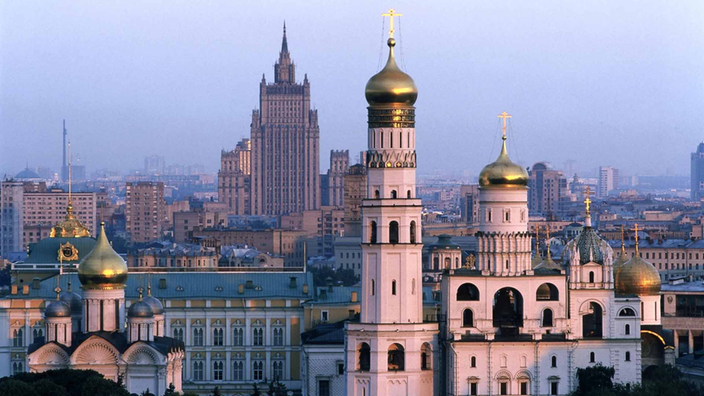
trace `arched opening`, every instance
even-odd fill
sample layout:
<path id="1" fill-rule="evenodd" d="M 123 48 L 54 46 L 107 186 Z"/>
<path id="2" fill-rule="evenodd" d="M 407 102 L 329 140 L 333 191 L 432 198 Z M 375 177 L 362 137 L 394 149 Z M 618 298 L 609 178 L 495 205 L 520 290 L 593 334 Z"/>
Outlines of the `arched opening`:
<path id="1" fill-rule="evenodd" d="M 553 312 L 551 309 L 547 308 L 543 310 L 542 321 L 541 326 L 544 327 L 553 327 Z"/>
<path id="2" fill-rule="evenodd" d="M 388 371 L 404 371 L 405 367 L 404 362 L 404 350 L 403 346 L 397 343 L 389 345 L 388 354 Z"/>
<path id="3" fill-rule="evenodd" d="M 470 367 L 472 368 L 476 368 L 476 357 L 474 356 L 472 356 L 470 360 Z"/>
<path id="4" fill-rule="evenodd" d="M 389 223 L 389 243 L 394 244 L 400 243 L 399 242 L 399 226 L 398 222 L 394 221 L 393 221 Z"/>
<path id="5" fill-rule="evenodd" d="M 626 324 L 624 329 L 625 335 L 630 335 L 630 324 Z"/>
<path id="6" fill-rule="evenodd" d="M 358 350 L 358 364 L 357 371 L 370 371 L 370 346 L 364 342 L 359 345 Z"/>
<path id="7" fill-rule="evenodd" d="M 377 188 L 377 190 L 375 190 L 374 194 L 374 198 L 376 199 L 380 199 L 380 192 Z"/>
<path id="8" fill-rule="evenodd" d="M 407 193 L 407 197 L 408 199 L 412 198 L 411 194 L 411 190 L 408 190 Z"/>
<path id="9" fill-rule="evenodd" d="M 447 257 L 446 256 L 444 266 L 445 268 L 443 269 L 451 269 L 451 258 Z"/>
<path id="10" fill-rule="evenodd" d="M 479 291 L 476 286 L 470 283 L 465 283 L 460 286 L 457 291 L 457 301 L 478 301 L 480 296 Z"/>
<path id="11" fill-rule="evenodd" d="M 430 346 L 428 343 L 424 343 L 421 347 L 421 370 L 431 370 L 432 368 L 432 349 L 431 351 Z"/>
<path id="12" fill-rule="evenodd" d="M 625 354 L 625 361 L 629 362 L 631 360 L 631 356 L 629 351 L 628 350 Z"/>
<path id="13" fill-rule="evenodd" d="M 595 354 L 594 352 L 590 352 L 590 358 L 589 362 L 591 363 L 595 363 Z"/>
<path id="14" fill-rule="evenodd" d="M 499 328 L 499 334 L 505 336 L 517 336 L 519 333 L 519 328 L 523 326 L 523 298 L 519 291 L 513 288 L 508 287 L 498 290 L 494 296 L 493 315 L 493 326 Z"/>
<path id="15" fill-rule="evenodd" d="M 594 302 L 590 302 L 589 308 L 589 312 L 582 316 L 583 332 L 583 337 L 588 338 L 601 338 L 603 333 L 602 332 L 602 319 L 603 321 L 602 309 L 600 305 Z"/>
<path id="16" fill-rule="evenodd" d="M 396 281 L 394 280 L 393 279 L 391 287 L 392 295 L 396 295 Z"/>
<path id="17" fill-rule="evenodd" d="M 538 288 L 536 294 L 536 300 L 543 301 L 559 301 L 559 291 L 556 286 L 550 283 L 542 283 Z"/>
<path id="18" fill-rule="evenodd" d="M 396 199 L 397 197 L 397 192 L 396 190 L 392 190 L 391 193 L 391 197 L 392 199 Z"/>
<path id="19" fill-rule="evenodd" d="M 416 243 L 416 223 L 415 221 L 411 221 L 410 226 L 410 243 Z"/>
<path id="20" fill-rule="evenodd" d="M 439 257 L 435 256 L 433 259 L 433 269 L 435 270 L 439 270 Z"/>
<path id="21" fill-rule="evenodd" d="M 377 224 L 375 221 L 371 221 L 370 226 L 370 243 L 372 244 L 376 244 L 377 242 Z"/>
<path id="22" fill-rule="evenodd" d="M 630 308 L 626 307 L 628 308 L 624 308 L 619 312 L 618 316 L 621 317 L 635 317 L 636 315 L 634 310 Z"/>
<path id="23" fill-rule="evenodd" d="M 551 359 L 551 367 L 556 368 L 557 366 L 557 358 L 556 356 L 552 356 Z"/>
<path id="24" fill-rule="evenodd" d="M 589 274 L 589 283 L 594 283 L 595 281 L 595 276 L 594 271 L 590 271 Z"/>
<path id="25" fill-rule="evenodd" d="M 473 327 L 473 311 L 468 308 L 463 311 L 463 314 L 462 327 Z"/>

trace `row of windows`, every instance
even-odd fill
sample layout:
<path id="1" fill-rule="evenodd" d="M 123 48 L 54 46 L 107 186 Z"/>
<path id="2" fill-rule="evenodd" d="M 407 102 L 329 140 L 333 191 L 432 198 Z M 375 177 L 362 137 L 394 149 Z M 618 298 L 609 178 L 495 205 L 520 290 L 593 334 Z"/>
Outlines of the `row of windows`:
<path id="1" fill-rule="evenodd" d="M 556 286 L 550 283 L 543 283 L 536 289 L 536 301 L 559 301 L 559 291 Z M 456 298 L 457 301 L 480 301 L 480 294 L 478 288 L 471 283 L 464 283 L 457 289 Z"/>
<path id="2" fill-rule="evenodd" d="M 260 327 L 256 327 L 252 329 L 252 346 L 263 346 L 265 341 L 264 336 L 264 328 Z M 284 346 L 284 327 L 276 327 L 272 329 L 272 346 Z M 204 346 L 204 328 L 194 328 L 192 331 L 192 337 L 191 341 L 193 346 Z M 213 328 L 212 346 L 224 346 L 224 328 Z M 232 346 L 244 346 L 244 328 L 235 328 L 233 331 Z M 172 330 L 174 338 L 183 342 L 184 328 L 177 327 Z"/>
<path id="3" fill-rule="evenodd" d="M 394 244 L 399 243 L 399 223 L 396 221 L 391 221 L 389 224 L 389 243 Z M 378 243 L 377 234 L 378 236 L 377 224 L 374 220 L 370 224 L 370 242 L 368 243 L 374 244 Z M 417 229 L 415 221 L 411 221 L 410 226 L 409 234 L 410 243 L 416 243 L 417 236 Z"/>
<path id="4" fill-rule="evenodd" d="M 237 360 L 232 362 L 232 380 L 237 381 L 241 381 L 245 380 L 244 370 L 245 368 L 245 361 L 241 360 Z M 260 360 L 254 360 L 251 364 L 251 374 L 252 380 L 264 381 L 264 361 Z M 224 380 L 224 371 L 225 363 L 221 360 L 214 360 L 212 363 L 211 380 L 218 381 Z M 204 366 L 205 362 L 201 360 L 195 360 L 192 364 L 192 379 L 195 381 L 201 381 L 205 380 Z M 272 374 L 274 380 L 280 380 L 284 379 L 284 372 L 285 362 L 281 360 L 274 360 L 272 363 Z"/>

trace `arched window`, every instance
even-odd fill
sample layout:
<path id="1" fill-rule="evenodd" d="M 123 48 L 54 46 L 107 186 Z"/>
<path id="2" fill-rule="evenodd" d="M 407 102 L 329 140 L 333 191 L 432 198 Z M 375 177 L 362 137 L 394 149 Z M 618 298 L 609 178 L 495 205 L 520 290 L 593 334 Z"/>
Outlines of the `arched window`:
<path id="1" fill-rule="evenodd" d="M 396 199 L 397 197 L 397 192 L 396 190 L 392 190 L 391 193 L 391 197 L 392 199 Z"/>
<path id="2" fill-rule="evenodd" d="M 451 269 L 451 258 L 447 257 L 445 259 L 445 264 L 444 262 L 445 269 Z"/>
<path id="3" fill-rule="evenodd" d="M 480 297 L 479 292 L 476 286 L 470 283 L 465 283 L 460 286 L 457 291 L 457 301 L 478 301 Z"/>
<path id="4" fill-rule="evenodd" d="M 519 328 L 523 326 L 523 299 L 521 294 L 517 289 L 506 287 L 497 291 L 494 296 L 493 303 L 493 326 L 498 327 L 501 335 L 516 336 L 519 334 Z"/>
<path id="5" fill-rule="evenodd" d="M 626 352 L 625 353 L 625 361 L 629 362 L 631 360 L 631 356 L 629 351 L 628 351 Z"/>
<path id="6" fill-rule="evenodd" d="M 592 363 L 596 362 L 595 361 L 595 354 L 594 352 L 590 352 L 590 358 L 589 362 Z"/>
<path id="7" fill-rule="evenodd" d="M 435 256 L 433 259 L 433 269 L 435 270 L 439 270 L 439 257 Z"/>
<path id="8" fill-rule="evenodd" d="M 626 324 L 625 327 L 624 332 L 625 330 L 625 335 L 630 335 L 630 324 Z"/>
<path id="9" fill-rule="evenodd" d="M 396 281 L 394 280 L 393 279 L 391 287 L 392 295 L 396 295 Z"/>
<path id="10" fill-rule="evenodd" d="M 536 294 L 536 300 L 543 301 L 559 301 L 559 291 L 556 286 L 550 283 L 542 283 L 538 288 Z"/>
<path id="11" fill-rule="evenodd" d="M 470 360 L 470 367 L 472 368 L 476 368 L 476 357 L 474 356 L 472 356 Z"/>
<path id="12" fill-rule="evenodd" d="M 468 308 L 463 311 L 463 316 L 462 327 L 473 327 L 473 311 Z"/>
<path id="13" fill-rule="evenodd" d="M 411 221 L 410 226 L 410 243 L 416 244 L 416 223 L 415 221 Z"/>
<path id="14" fill-rule="evenodd" d="M 634 310 L 630 308 L 626 307 L 628 308 L 624 308 L 619 312 L 619 316 L 622 317 L 635 317 L 636 315 Z"/>
<path id="15" fill-rule="evenodd" d="M 601 338 L 603 333 L 602 332 L 602 319 L 603 321 L 602 309 L 600 305 L 594 302 L 590 302 L 589 311 L 582 317 L 583 331 L 583 337 L 587 338 Z"/>
<path id="16" fill-rule="evenodd" d="M 398 222 L 394 221 L 393 221 L 389 223 L 389 243 L 394 244 L 400 243 L 399 242 L 399 226 Z"/>
<path id="17" fill-rule="evenodd" d="M 370 346 L 366 343 L 361 343 L 358 348 L 358 364 L 357 371 L 370 371 Z"/>
<path id="18" fill-rule="evenodd" d="M 377 224 L 375 221 L 371 221 L 370 226 L 370 243 L 372 244 L 376 244 L 377 242 Z"/>
<path id="19" fill-rule="evenodd" d="M 589 283 L 594 283 L 595 281 L 595 275 L 593 271 L 590 271 L 589 274 Z"/>
<path id="20" fill-rule="evenodd" d="M 556 368 L 557 366 L 557 358 L 556 356 L 552 356 L 551 359 L 551 367 Z"/>
<path id="21" fill-rule="evenodd" d="M 380 199 L 380 192 L 379 190 L 375 190 L 374 194 L 374 198 L 376 199 Z"/>
<path id="22" fill-rule="evenodd" d="M 428 343 L 424 343 L 421 347 L 421 370 L 430 370 L 432 367 L 432 349 L 431 351 L 430 346 Z"/>
<path id="23" fill-rule="evenodd" d="M 387 359 L 389 371 L 405 371 L 404 356 L 404 350 L 403 346 L 397 343 L 389 345 L 388 354 L 388 359 Z"/>
<path id="24" fill-rule="evenodd" d="M 411 197 L 411 190 L 408 190 L 407 193 L 407 198 L 410 199 Z"/>
<path id="25" fill-rule="evenodd" d="M 553 312 L 551 309 L 547 308 L 543 310 L 542 322 L 541 326 L 544 327 L 553 327 Z"/>

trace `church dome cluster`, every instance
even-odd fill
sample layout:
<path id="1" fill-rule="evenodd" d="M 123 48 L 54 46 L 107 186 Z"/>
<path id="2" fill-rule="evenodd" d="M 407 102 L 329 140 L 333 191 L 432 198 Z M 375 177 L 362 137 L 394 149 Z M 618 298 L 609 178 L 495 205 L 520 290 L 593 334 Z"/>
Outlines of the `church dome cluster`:
<path id="1" fill-rule="evenodd" d="M 148 289 L 148 293 L 147 295 L 143 300 L 144 302 L 149 305 L 152 310 L 154 315 L 157 315 L 164 314 L 164 308 L 161 302 L 156 298 L 151 295 L 151 288 L 149 285 Z"/>
<path id="2" fill-rule="evenodd" d="M 78 276 L 84 289 L 109 289 L 124 288 L 124 284 L 127 279 L 128 270 L 125 261 L 114 251 L 105 234 L 104 224 L 101 224 L 101 230 L 93 249 L 80 263 L 78 269 Z"/>
<path id="3" fill-rule="evenodd" d="M 378 73 L 371 77 L 366 85 L 365 92 L 366 99 L 370 106 L 413 106 L 417 99 L 418 94 L 418 90 L 413 79 L 399 68 L 395 60 L 393 49 L 396 42 L 394 38 L 389 38 L 387 44 L 390 48 L 387 62 L 384 68 Z"/>

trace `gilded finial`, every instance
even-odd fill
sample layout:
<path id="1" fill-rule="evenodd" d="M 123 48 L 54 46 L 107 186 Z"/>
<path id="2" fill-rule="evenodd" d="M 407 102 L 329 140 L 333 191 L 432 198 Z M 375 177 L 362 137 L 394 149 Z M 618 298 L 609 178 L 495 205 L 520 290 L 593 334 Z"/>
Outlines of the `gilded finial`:
<path id="1" fill-rule="evenodd" d="M 551 260 L 550 241 L 550 228 L 549 223 L 546 227 L 546 248 L 547 250 L 546 254 L 546 258 L 548 262 Z"/>
<path id="2" fill-rule="evenodd" d="M 143 298 L 143 287 L 139 287 L 138 289 L 139 295 L 139 300 L 141 301 Z"/>
<path id="3" fill-rule="evenodd" d="M 395 13 L 393 9 L 390 9 L 388 13 L 385 13 L 381 15 L 384 17 L 388 16 L 390 19 L 389 41 L 394 38 L 393 37 L 394 30 L 393 27 L 393 18 L 396 17 L 401 17 L 402 15 L 403 14 Z"/>
<path id="4" fill-rule="evenodd" d="M 67 290 L 70 294 L 72 291 L 72 283 L 69 279 L 68 284 L 68 288 Z"/>
<path id="5" fill-rule="evenodd" d="M 507 138 L 506 136 L 507 124 L 507 120 L 508 118 L 512 118 L 512 116 L 510 115 L 505 111 L 500 114 L 496 117 L 504 119 L 503 120 L 502 135 L 502 139 L 504 142 Z"/>
<path id="6" fill-rule="evenodd" d="M 60 292 L 63 290 L 58 286 L 57 285 L 54 289 L 54 291 L 56 294 L 56 300 L 59 301 L 60 299 Z"/>
<path id="7" fill-rule="evenodd" d="M 625 238 L 624 227 L 625 226 L 621 225 L 621 254 L 624 255 L 625 255 Z"/>
<path id="8" fill-rule="evenodd" d="M 634 224 L 635 240 L 635 255 L 638 256 L 639 256 L 639 241 L 638 228 L 638 224 L 636 223 Z"/>
<path id="9" fill-rule="evenodd" d="M 586 188 L 585 196 L 586 194 L 586 199 L 583 201 L 585 205 L 586 211 L 586 216 L 590 216 L 590 206 L 592 202 L 590 198 L 589 198 L 591 193 L 590 188 L 588 185 Z"/>

